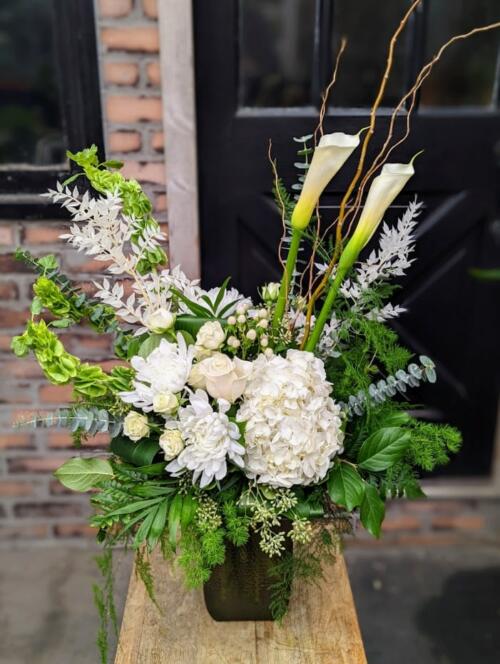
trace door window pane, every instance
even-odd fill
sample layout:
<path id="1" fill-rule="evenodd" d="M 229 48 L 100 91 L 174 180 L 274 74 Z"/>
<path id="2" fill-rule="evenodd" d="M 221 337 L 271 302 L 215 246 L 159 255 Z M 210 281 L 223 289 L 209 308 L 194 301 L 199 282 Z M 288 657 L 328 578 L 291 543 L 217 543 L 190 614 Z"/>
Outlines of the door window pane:
<path id="1" fill-rule="evenodd" d="M 239 27 L 239 105 L 247 107 L 288 107 L 308 105 L 311 103 L 311 87 L 314 35 L 315 3 L 311 0 L 240 0 Z"/>
<path id="2" fill-rule="evenodd" d="M 65 147 L 57 72 L 57 61 L 55 56 L 52 0 L 1 0 L 0 7 L 0 164 L 14 164 L 49 165 L 64 162 Z"/>
<path id="3" fill-rule="evenodd" d="M 493 98 L 495 87 L 494 83 L 500 42 L 499 30 L 487 32 L 453 44 L 446 52 L 422 87 L 421 106 L 433 107 L 488 106 L 497 102 Z M 498 0 L 452 0 L 430 0 L 427 25 L 426 62 L 432 57 L 443 43 L 455 34 L 466 32 L 474 27 L 500 20 L 500 5 Z"/>
<path id="4" fill-rule="evenodd" d="M 333 41 L 333 62 L 339 47 L 341 39 L 344 35 L 348 39 L 347 47 L 343 55 L 337 80 L 331 96 L 332 106 L 370 108 L 375 98 L 386 63 L 389 40 L 408 8 L 407 0 L 337 0 L 334 4 Z M 394 106 L 405 92 L 408 47 L 411 27 L 407 28 L 401 36 L 396 47 L 393 65 L 382 106 Z"/>

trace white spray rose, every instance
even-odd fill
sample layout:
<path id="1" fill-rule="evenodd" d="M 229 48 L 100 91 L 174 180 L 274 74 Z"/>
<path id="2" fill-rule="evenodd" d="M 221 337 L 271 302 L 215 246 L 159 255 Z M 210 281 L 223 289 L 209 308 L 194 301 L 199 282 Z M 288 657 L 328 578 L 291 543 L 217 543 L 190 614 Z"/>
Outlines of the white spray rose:
<path id="1" fill-rule="evenodd" d="M 197 334 L 196 339 L 196 346 L 200 346 L 205 349 L 212 350 L 216 350 L 220 348 L 225 339 L 225 334 L 221 324 L 217 321 L 209 321 L 202 325 Z"/>
<path id="2" fill-rule="evenodd" d="M 198 362 L 193 365 L 188 379 L 188 384 L 195 389 L 205 389 L 206 381 L 205 375 L 202 366 L 202 362 Z"/>
<path id="3" fill-rule="evenodd" d="M 215 352 L 211 357 L 204 360 L 197 365 L 199 375 L 204 377 L 205 381 L 204 389 L 214 398 L 219 399 L 224 399 L 231 403 L 240 397 L 244 390 L 248 379 L 250 375 L 252 366 L 251 362 L 241 360 L 237 358 L 232 359 L 220 352 Z"/>
<path id="4" fill-rule="evenodd" d="M 126 416 L 123 423 L 123 431 L 126 436 L 135 442 L 149 435 L 148 417 L 135 411 L 131 411 Z"/>
<path id="5" fill-rule="evenodd" d="M 175 315 L 167 309 L 162 307 L 157 309 L 146 316 L 144 321 L 147 328 L 154 333 L 159 334 L 168 330 L 175 324 Z"/>
<path id="6" fill-rule="evenodd" d="M 166 429 L 160 437 L 159 440 L 159 444 L 164 452 L 165 460 L 170 461 L 177 457 L 184 448 L 184 444 L 181 433 L 178 429 Z"/>
<path id="7" fill-rule="evenodd" d="M 277 300 L 279 294 L 280 288 L 280 283 L 275 282 L 271 282 L 267 284 L 262 288 L 262 297 L 264 301 L 269 302 L 273 302 Z"/>
<path id="8" fill-rule="evenodd" d="M 153 396 L 153 411 L 160 414 L 169 414 L 176 410 L 178 406 L 178 400 L 174 393 L 167 391 L 163 392 L 159 392 Z"/>

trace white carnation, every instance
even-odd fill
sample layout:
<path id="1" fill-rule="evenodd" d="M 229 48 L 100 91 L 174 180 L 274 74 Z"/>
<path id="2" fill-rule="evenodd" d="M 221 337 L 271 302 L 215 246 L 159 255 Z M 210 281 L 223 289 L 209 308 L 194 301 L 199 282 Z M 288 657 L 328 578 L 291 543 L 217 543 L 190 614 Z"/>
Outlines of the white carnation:
<path id="1" fill-rule="evenodd" d="M 178 410 L 178 421 L 172 421 L 166 426 L 177 427 L 185 444 L 184 448 L 177 458 L 166 467 L 167 471 L 177 475 L 186 469 L 193 471 L 193 483 L 200 479 L 200 487 L 208 485 L 213 479 L 220 480 L 224 478 L 227 473 L 227 459 L 241 467 L 243 466 L 244 447 L 239 443 L 240 433 L 238 426 L 229 420 L 226 413 L 229 408 L 229 403 L 223 400 L 218 400 L 218 412 L 214 411 L 208 400 L 208 395 L 203 390 L 197 390 L 190 398 L 190 405 Z"/>
<path id="2" fill-rule="evenodd" d="M 343 433 L 341 429 L 340 407 L 330 398 L 331 387 L 326 378 L 323 362 L 311 353 L 289 349 L 286 358 L 274 355 L 260 355 L 253 364 L 252 374 L 244 392 L 242 404 L 237 414 L 237 421 L 246 422 L 245 435 L 245 472 L 249 478 L 272 486 L 283 487 L 312 484 L 321 481 L 327 473 L 334 456 L 343 451 Z"/>
<path id="3" fill-rule="evenodd" d="M 153 410 L 155 399 L 158 395 L 168 393 L 178 393 L 185 387 L 191 370 L 193 355 L 192 347 L 188 348 L 182 334 L 177 334 L 177 344 L 162 339 L 159 346 L 150 353 L 147 358 L 136 356 L 132 358 L 131 365 L 137 373 L 133 382 L 134 390 L 120 393 L 120 396 L 124 402 L 129 403 L 146 412 Z"/>

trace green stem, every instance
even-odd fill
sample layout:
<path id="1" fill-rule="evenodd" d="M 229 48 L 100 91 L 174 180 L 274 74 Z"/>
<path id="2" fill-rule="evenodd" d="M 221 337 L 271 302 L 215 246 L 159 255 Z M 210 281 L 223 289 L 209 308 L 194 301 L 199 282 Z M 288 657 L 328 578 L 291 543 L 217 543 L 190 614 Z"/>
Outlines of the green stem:
<path id="1" fill-rule="evenodd" d="M 341 271 L 339 266 L 336 276 L 332 283 L 316 321 L 305 346 L 305 350 L 312 352 L 314 351 L 321 336 L 321 334 L 326 323 L 329 320 L 334 301 L 347 271 L 345 269 Z"/>
<path id="2" fill-rule="evenodd" d="M 293 229 L 292 234 L 291 242 L 284 271 L 272 323 L 273 331 L 278 331 L 280 325 L 284 314 L 295 267 L 298 253 L 303 232 L 302 230 Z"/>

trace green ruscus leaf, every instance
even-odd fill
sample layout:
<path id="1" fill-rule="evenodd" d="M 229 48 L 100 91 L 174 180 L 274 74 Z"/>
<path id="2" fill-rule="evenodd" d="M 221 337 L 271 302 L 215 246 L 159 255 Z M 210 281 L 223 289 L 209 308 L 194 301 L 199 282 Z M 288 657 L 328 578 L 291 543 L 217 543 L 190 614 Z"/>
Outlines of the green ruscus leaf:
<path id="1" fill-rule="evenodd" d="M 376 538 L 380 538 L 381 527 L 385 514 L 385 506 L 376 489 L 374 486 L 367 484 L 365 488 L 365 494 L 361 506 L 360 514 L 361 522 L 366 529 Z"/>
<path id="2" fill-rule="evenodd" d="M 87 459 L 76 457 L 65 462 L 54 474 L 63 485 L 71 490 L 84 492 L 113 477 L 113 470 L 111 464 L 107 461 L 102 459 L 94 458 Z"/>
<path id="3" fill-rule="evenodd" d="M 331 472 L 328 479 L 328 490 L 331 500 L 335 503 L 346 508 L 350 511 L 359 506 L 363 500 L 365 489 L 365 483 L 355 468 L 347 463 L 339 463 Z"/>
<path id="4" fill-rule="evenodd" d="M 376 472 L 385 470 L 394 465 L 404 454 L 410 442 L 410 433 L 405 431 L 399 427 L 386 427 L 374 432 L 371 436 L 365 440 L 358 453 L 358 463 L 360 468 Z"/>

